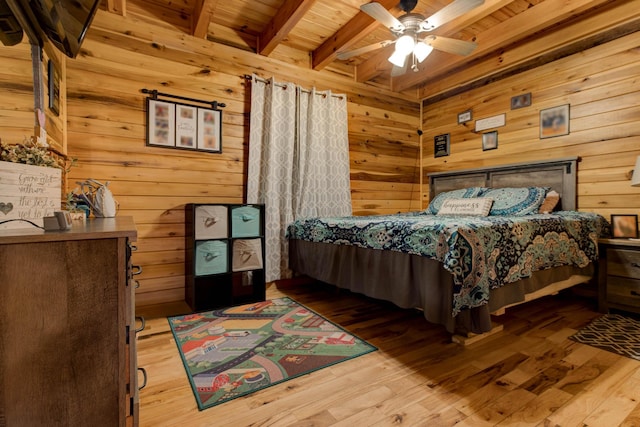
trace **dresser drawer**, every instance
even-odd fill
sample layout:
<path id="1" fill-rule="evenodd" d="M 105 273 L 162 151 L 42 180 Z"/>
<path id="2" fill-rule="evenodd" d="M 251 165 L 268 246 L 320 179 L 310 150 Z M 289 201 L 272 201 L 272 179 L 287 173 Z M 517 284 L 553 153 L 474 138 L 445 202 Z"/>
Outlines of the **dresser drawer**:
<path id="1" fill-rule="evenodd" d="M 640 279 L 640 251 L 616 248 L 607 248 L 607 272 L 608 276 L 615 276 L 636 279 Z"/>
<path id="2" fill-rule="evenodd" d="M 611 304 L 622 305 L 640 308 L 640 280 L 609 276 L 607 279 L 607 295 L 606 293 L 607 301 Z"/>

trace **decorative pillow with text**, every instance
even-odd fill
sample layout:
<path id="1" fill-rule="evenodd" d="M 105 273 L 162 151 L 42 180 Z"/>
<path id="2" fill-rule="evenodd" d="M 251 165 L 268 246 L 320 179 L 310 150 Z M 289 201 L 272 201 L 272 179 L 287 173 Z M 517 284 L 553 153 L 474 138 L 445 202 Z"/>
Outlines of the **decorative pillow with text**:
<path id="1" fill-rule="evenodd" d="M 480 216 L 488 216 L 493 202 L 493 200 L 488 198 L 464 198 L 460 199 L 445 199 L 437 215 L 457 215 Z"/>

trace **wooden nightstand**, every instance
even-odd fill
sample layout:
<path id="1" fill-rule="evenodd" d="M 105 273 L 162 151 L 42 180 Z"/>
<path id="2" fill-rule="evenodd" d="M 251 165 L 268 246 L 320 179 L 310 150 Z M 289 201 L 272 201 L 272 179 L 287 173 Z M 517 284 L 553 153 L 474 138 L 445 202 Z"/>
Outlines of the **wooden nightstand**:
<path id="1" fill-rule="evenodd" d="M 601 312 L 606 312 L 612 308 L 631 312 L 640 313 L 640 240 L 612 239 L 599 239 L 600 253 L 598 285 L 598 307 Z"/>

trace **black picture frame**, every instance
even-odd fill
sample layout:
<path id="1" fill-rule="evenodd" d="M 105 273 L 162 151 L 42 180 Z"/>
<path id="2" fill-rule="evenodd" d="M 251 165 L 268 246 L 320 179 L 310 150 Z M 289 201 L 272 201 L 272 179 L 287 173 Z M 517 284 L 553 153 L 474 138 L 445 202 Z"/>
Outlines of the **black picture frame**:
<path id="1" fill-rule="evenodd" d="M 58 117 L 60 113 L 60 74 L 52 60 L 48 60 L 47 66 L 48 88 L 48 106 L 51 111 Z"/>
<path id="2" fill-rule="evenodd" d="M 438 135 L 434 137 L 434 157 L 440 157 L 449 156 L 450 152 L 450 134 L 441 134 L 443 135 Z"/>
<path id="3" fill-rule="evenodd" d="M 149 146 L 215 153 L 222 153 L 222 111 L 216 108 L 206 108 L 191 104 L 173 102 L 148 96 L 146 101 L 147 107 L 147 126 L 146 145 Z"/>
<path id="4" fill-rule="evenodd" d="M 498 131 L 493 131 L 489 132 L 486 132 L 482 134 L 482 147 L 483 151 L 493 150 L 498 148 Z"/>
<path id="5" fill-rule="evenodd" d="M 513 110 L 526 107 L 531 106 L 531 92 L 519 95 L 518 95 L 511 98 L 511 110 Z"/>
<path id="6" fill-rule="evenodd" d="M 611 214 L 612 236 L 613 238 L 630 239 L 628 238 L 638 239 L 639 235 L 638 228 L 638 215 L 634 214 Z"/>

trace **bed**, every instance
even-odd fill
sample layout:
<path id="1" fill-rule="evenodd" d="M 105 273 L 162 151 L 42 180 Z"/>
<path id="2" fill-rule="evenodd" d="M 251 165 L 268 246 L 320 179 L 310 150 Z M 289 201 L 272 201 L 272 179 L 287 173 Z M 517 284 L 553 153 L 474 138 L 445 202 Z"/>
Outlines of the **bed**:
<path id="1" fill-rule="evenodd" d="M 288 226 L 289 250 L 289 266 L 296 273 L 378 299 L 390 301 L 402 308 L 420 308 L 429 322 L 440 324 L 457 337 L 496 331 L 491 315 L 502 312 L 507 308 L 594 279 L 598 255 L 597 239 L 606 231 L 608 224 L 604 218 L 594 213 L 576 212 L 577 157 L 553 160 L 429 174 L 430 205 L 425 211 L 360 217 L 298 219 Z M 501 198 L 515 197 L 507 191 L 520 191 L 527 187 L 523 200 L 538 196 L 535 207 L 550 194 L 558 193 L 559 201 L 552 213 L 527 211 L 499 210 Z M 446 201 L 460 194 L 452 202 L 479 201 L 483 198 L 491 198 L 491 214 L 487 216 L 438 215 Z"/>

